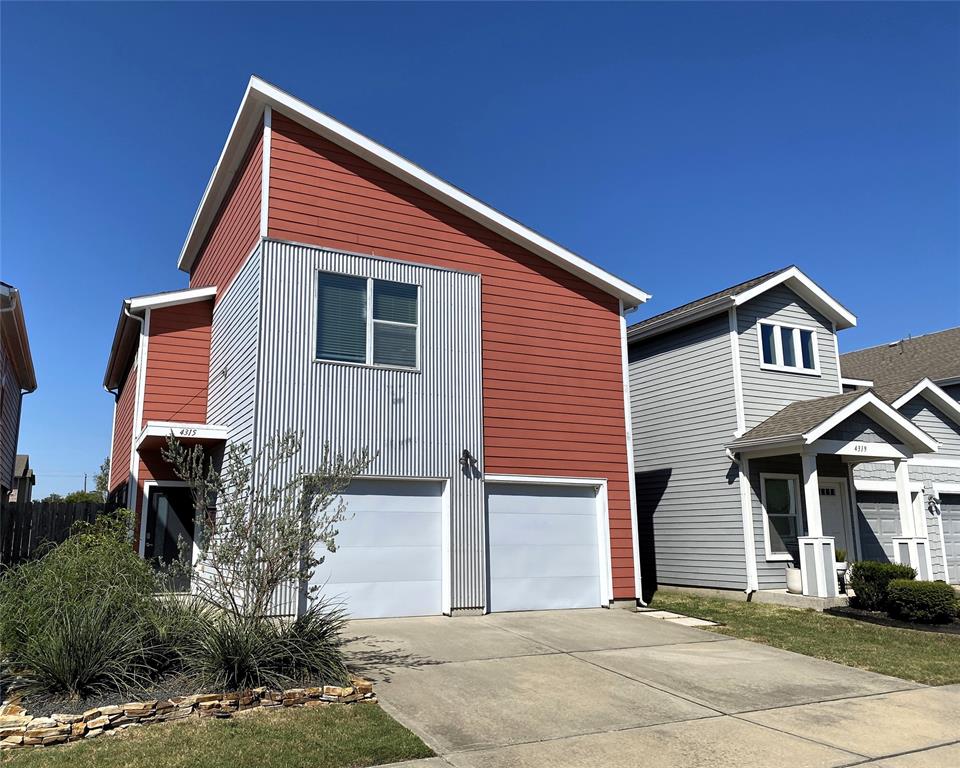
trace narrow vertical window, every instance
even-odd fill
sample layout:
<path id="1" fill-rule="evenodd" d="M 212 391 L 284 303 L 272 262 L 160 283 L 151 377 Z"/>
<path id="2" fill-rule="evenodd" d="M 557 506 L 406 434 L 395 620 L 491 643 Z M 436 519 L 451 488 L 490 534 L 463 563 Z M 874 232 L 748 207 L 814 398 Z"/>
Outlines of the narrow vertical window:
<path id="1" fill-rule="evenodd" d="M 409 284 L 374 280 L 373 285 L 373 363 L 377 365 L 389 365 L 413 368 L 417 366 L 418 300 L 418 286 Z"/>
<path id="2" fill-rule="evenodd" d="M 367 334 L 367 279 L 328 273 L 319 273 L 316 345 L 316 355 L 319 359 L 363 363 L 367 360 L 366 340 Z"/>
<path id="3" fill-rule="evenodd" d="M 800 337 L 800 343 L 802 358 L 802 367 L 809 370 L 814 370 L 816 366 L 814 348 L 814 336 L 812 331 L 800 329 L 799 333 Z"/>
<path id="4" fill-rule="evenodd" d="M 761 324 L 760 327 L 761 335 L 763 363 L 773 365 L 777 363 L 774 342 L 774 337 L 775 327 L 771 325 Z"/>
<path id="5" fill-rule="evenodd" d="M 793 329 L 781 326 L 779 330 L 781 335 L 781 344 L 783 356 L 782 365 L 786 367 L 796 367 L 796 353 L 794 343 L 794 338 Z"/>

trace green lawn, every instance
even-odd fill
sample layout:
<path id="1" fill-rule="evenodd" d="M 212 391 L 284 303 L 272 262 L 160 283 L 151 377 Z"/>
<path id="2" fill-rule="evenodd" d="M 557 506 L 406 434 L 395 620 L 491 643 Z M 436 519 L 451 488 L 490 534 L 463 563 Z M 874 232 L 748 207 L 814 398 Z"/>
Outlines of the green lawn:
<path id="1" fill-rule="evenodd" d="M 679 592 L 659 591 L 651 603 L 651 607 L 714 621 L 722 625 L 711 630 L 731 636 L 916 682 L 933 685 L 960 683 L 960 636 L 879 626 L 817 612 L 756 603 L 737 602 Z"/>
<path id="2" fill-rule="evenodd" d="M 432 752 L 418 737 L 400 725 L 375 704 L 358 704 L 352 706 L 275 710 L 271 711 L 251 710 L 228 720 L 203 719 L 167 723 L 129 729 L 116 736 L 104 735 L 92 740 L 61 746 L 0 752 L 0 765 L 16 768 L 76 768 L 81 765 L 102 768 L 141 768 L 145 766 L 162 766 L 166 768 L 209 768 L 229 766 L 336 768 L 370 766 L 430 756 Z"/>

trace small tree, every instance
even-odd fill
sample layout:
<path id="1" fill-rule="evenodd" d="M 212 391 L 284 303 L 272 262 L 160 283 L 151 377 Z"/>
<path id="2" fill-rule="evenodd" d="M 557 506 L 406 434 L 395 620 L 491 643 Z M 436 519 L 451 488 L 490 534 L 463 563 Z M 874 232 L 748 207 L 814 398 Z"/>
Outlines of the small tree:
<path id="1" fill-rule="evenodd" d="M 307 471 L 294 464 L 302 446 L 302 436 L 292 431 L 275 436 L 253 456 L 247 443 L 230 444 L 225 451 L 222 467 L 219 471 L 200 445 L 188 449 L 171 434 L 162 454 L 177 476 L 189 486 L 195 507 L 195 530 L 196 562 L 191 562 L 188 542 L 182 542 L 179 567 L 189 570 L 196 593 L 203 599 L 241 619 L 262 619 L 269 615 L 277 591 L 288 584 L 308 584 L 324 557 L 321 551 L 334 552 L 338 524 L 345 519 L 346 508 L 340 496 L 352 479 L 367 468 L 372 460 L 366 448 L 350 456 L 333 452 L 326 443 L 318 466 Z M 308 587 L 309 597 L 316 597 L 317 586 Z"/>
<path id="2" fill-rule="evenodd" d="M 68 503 L 101 503 L 104 499 L 103 495 L 97 491 L 90 491 L 78 490 L 70 493 L 63 497 L 61 501 Z"/>
<path id="3" fill-rule="evenodd" d="M 101 496 L 101 501 L 106 501 L 109 493 L 110 459 L 109 455 L 104 460 L 95 476 L 95 489 Z"/>

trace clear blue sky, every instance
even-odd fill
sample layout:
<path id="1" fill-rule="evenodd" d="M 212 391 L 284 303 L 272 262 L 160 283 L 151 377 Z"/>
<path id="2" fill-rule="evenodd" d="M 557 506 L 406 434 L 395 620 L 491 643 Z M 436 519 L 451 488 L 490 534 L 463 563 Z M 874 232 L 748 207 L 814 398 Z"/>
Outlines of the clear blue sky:
<path id="1" fill-rule="evenodd" d="M 860 326 L 841 335 L 842 351 L 960 325 L 960 4 L 379 5 L 1 4 L 2 278 L 22 289 L 40 389 L 25 398 L 20 450 L 31 454 L 40 493 L 75 489 L 109 451 L 112 400 L 100 384 L 122 297 L 186 286 L 186 275 L 175 270 L 179 249 L 251 72 L 262 76 L 655 295 L 637 319 L 783 265 L 797 263 L 859 316 Z"/>

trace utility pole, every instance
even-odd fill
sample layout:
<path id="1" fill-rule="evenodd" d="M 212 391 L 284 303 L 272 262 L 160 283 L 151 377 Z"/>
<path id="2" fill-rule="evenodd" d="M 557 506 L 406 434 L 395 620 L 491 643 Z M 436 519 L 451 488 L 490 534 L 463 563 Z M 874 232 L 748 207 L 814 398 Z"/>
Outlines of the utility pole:
<path id="1" fill-rule="evenodd" d="M 84 479 L 83 490 L 85 494 L 87 491 L 87 477 L 88 477 L 87 473 L 84 473 Z"/>

